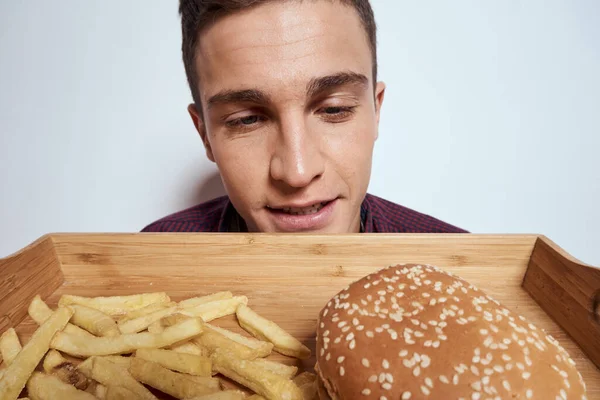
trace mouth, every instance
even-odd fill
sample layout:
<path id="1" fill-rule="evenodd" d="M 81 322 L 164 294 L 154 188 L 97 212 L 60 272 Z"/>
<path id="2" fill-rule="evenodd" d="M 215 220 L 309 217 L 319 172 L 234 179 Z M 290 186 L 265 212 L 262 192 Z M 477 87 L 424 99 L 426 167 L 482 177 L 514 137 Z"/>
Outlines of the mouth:
<path id="1" fill-rule="evenodd" d="M 332 201 L 324 201 L 322 202 L 318 202 L 305 207 L 273 207 L 267 206 L 271 211 L 283 213 L 291 215 L 307 215 L 316 214 L 329 204 Z"/>

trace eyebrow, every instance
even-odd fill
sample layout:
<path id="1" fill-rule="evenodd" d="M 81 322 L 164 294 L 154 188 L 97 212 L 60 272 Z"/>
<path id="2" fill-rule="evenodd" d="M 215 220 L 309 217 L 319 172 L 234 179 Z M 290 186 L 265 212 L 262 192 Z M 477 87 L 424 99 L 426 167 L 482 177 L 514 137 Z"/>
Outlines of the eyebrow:
<path id="1" fill-rule="evenodd" d="M 307 93 L 309 98 L 315 96 L 332 89 L 347 85 L 352 85 L 359 86 L 364 88 L 368 86 L 368 79 L 365 75 L 353 72 L 341 72 L 335 74 L 311 79 L 307 86 Z"/>
<path id="2" fill-rule="evenodd" d="M 334 74 L 311 79 L 307 85 L 307 94 L 309 98 L 313 97 L 327 91 L 346 85 L 355 85 L 365 87 L 368 85 L 368 79 L 365 75 L 353 72 L 342 72 Z M 246 89 L 242 90 L 226 90 L 219 92 L 208 99 L 207 104 L 208 108 L 221 104 L 244 103 L 252 103 L 265 105 L 271 102 L 269 96 L 261 90 L 255 89 Z"/>
<path id="3" fill-rule="evenodd" d="M 266 104 L 270 102 L 268 95 L 261 91 L 256 89 L 236 90 L 228 90 L 222 91 L 210 97 L 207 103 L 209 109 L 210 108 L 218 104 L 239 103 L 247 103 Z"/>

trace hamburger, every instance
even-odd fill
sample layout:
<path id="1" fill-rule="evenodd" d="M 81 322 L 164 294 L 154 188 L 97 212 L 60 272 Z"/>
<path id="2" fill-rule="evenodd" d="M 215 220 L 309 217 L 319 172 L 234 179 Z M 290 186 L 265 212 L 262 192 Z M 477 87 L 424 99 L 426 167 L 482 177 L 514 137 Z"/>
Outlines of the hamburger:
<path id="1" fill-rule="evenodd" d="M 317 331 L 317 371 L 320 398 L 337 400 L 480 399 L 586 399 L 585 384 L 572 359 L 557 341 L 523 317 L 512 312 L 474 286 L 460 278 L 433 266 L 412 264 L 391 266 L 356 281 L 334 296 L 319 313 Z"/>

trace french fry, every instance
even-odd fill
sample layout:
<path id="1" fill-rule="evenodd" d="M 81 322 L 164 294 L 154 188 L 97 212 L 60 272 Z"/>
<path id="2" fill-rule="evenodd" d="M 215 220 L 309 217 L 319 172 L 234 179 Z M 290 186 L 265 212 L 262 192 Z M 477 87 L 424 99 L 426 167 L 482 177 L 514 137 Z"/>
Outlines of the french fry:
<path id="1" fill-rule="evenodd" d="M 45 374 L 38 372 L 34 372 L 27 382 L 27 391 L 32 400 L 51 400 L 58 399 L 81 400 L 97 400 L 97 398 L 90 393 L 80 390 L 69 384 L 62 381 L 58 378 L 54 376 Z"/>
<path id="2" fill-rule="evenodd" d="M 159 333 L 163 331 L 164 329 L 163 324 L 162 326 L 161 321 L 154 321 L 147 327 L 148 332 L 153 333 Z"/>
<path id="3" fill-rule="evenodd" d="M 302 391 L 304 400 L 310 400 L 317 399 L 317 386 L 316 375 L 309 372 L 304 372 L 294 377 L 293 381 L 300 389 Z"/>
<path id="4" fill-rule="evenodd" d="M 95 309 L 80 305 L 75 304 L 70 306 L 74 311 L 73 317 L 71 319 L 71 323 L 84 329 L 94 335 L 99 336 L 104 336 L 108 337 L 113 336 L 118 336 L 120 332 L 115 321 L 111 317 L 100 311 Z"/>
<path id="5" fill-rule="evenodd" d="M 149 327 L 149 325 L 159 320 L 164 317 L 174 313 L 178 309 L 174 306 L 158 310 L 153 312 L 147 315 L 141 316 L 118 324 L 118 330 L 123 334 L 140 332 Z"/>
<path id="6" fill-rule="evenodd" d="M 91 373 L 89 377 L 100 383 L 108 388 L 110 386 L 119 386 L 124 387 L 136 394 L 140 399 L 149 400 L 157 400 L 157 398 L 143 385 L 135 379 L 130 373 L 128 369 L 109 361 L 102 357 L 91 357 L 92 363 Z"/>
<path id="7" fill-rule="evenodd" d="M 211 357 L 213 362 L 213 367 L 216 371 L 246 387 L 269 400 L 278 400 L 282 399 L 295 400 L 303 400 L 303 396 L 301 391 L 292 380 L 259 368 L 253 361 L 248 360 L 244 360 L 237 358 L 227 351 L 215 351 Z"/>
<path id="8" fill-rule="evenodd" d="M 99 399 L 104 400 L 106 399 L 107 391 L 107 387 L 101 384 L 96 384 L 95 391 L 95 396 Z M 138 398 L 136 394 L 133 395 L 137 397 L 135 398 Z M 132 393 L 134 392 L 129 392 Z"/>
<path id="9" fill-rule="evenodd" d="M 124 387 L 118 386 L 110 386 L 106 389 L 105 400 L 137 400 L 141 399 L 139 396 L 130 390 Z"/>
<path id="10" fill-rule="evenodd" d="M 308 372 L 302 372 L 302 373 L 293 378 L 294 383 L 296 383 L 296 385 L 301 386 L 308 383 L 312 383 L 316 381 L 316 375 L 312 373 Z"/>
<path id="11" fill-rule="evenodd" d="M 179 308 L 193 307 L 208 303 L 214 301 L 220 300 L 231 299 L 233 296 L 232 292 L 228 291 L 221 292 L 217 292 L 209 295 L 198 297 L 191 298 L 183 300 L 178 303 Z"/>
<path id="12" fill-rule="evenodd" d="M 94 360 L 100 358 L 105 361 L 110 362 L 116 365 L 125 369 L 128 369 L 130 364 L 130 357 L 118 356 L 94 356 L 88 358 L 77 366 L 77 369 L 87 377 L 91 378 Z"/>
<path id="13" fill-rule="evenodd" d="M 245 396 L 243 392 L 238 391 L 234 390 L 227 390 L 218 392 L 211 394 L 185 399 L 186 400 L 243 400 Z"/>
<path id="14" fill-rule="evenodd" d="M 43 369 L 46 374 L 51 374 L 54 369 L 63 363 L 68 362 L 58 351 L 54 350 L 49 350 L 44 358 L 43 363 Z"/>
<path id="15" fill-rule="evenodd" d="M 158 292 L 156 293 L 148 293 L 125 296 L 95 297 L 94 298 L 70 295 L 62 295 L 59 301 L 59 305 L 67 305 L 76 304 L 99 310 L 111 316 L 115 316 L 124 315 L 131 311 L 143 308 L 151 304 L 169 302 L 170 299 L 165 292 Z"/>
<path id="16" fill-rule="evenodd" d="M 299 369 L 295 366 L 292 366 L 262 358 L 258 358 L 254 360 L 257 366 L 263 369 L 281 376 L 290 379 L 294 377 L 297 373 Z"/>
<path id="17" fill-rule="evenodd" d="M 311 354 L 310 349 L 304 345 L 297 339 L 284 330 L 275 323 L 259 315 L 246 305 L 242 304 L 236 309 L 236 315 L 241 327 L 259 339 L 267 340 L 273 343 L 275 351 L 285 355 L 301 359 L 308 359 Z"/>
<path id="18" fill-rule="evenodd" d="M 135 352 L 135 357 L 149 361 L 155 362 L 164 367 L 174 371 L 200 376 L 204 376 L 211 377 L 212 365 L 210 358 L 194 355 L 174 352 L 170 350 L 154 349 L 140 349 Z"/>
<path id="19" fill-rule="evenodd" d="M 0 352 L 4 361 L 7 366 L 11 364 L 15 358 L 22 348 L 21 344 L 14 328 L 11 328 L 6 331 L 0 336 Z"/>
<path id="20" fill-rule="evenodd" d="M 50 342 L 55 334 L 66 326 L 73 313 L 72 309 L 65 307 L 59 307 L 33 334 L 30 340 L 22 349 L 10 365 L 6 369 L 3 377 L 0 381 L 0 399 L 6 400 L 17 399 L 21 391 L 24 387 L 33 372 L 48 350 Z"/>
<path id="21" fill-rule="evenodd" d="M 265 357 L 269 356 L 272 352 L 273 347 L 274 347 L 272 343 L 244 336 L 232 331 L 215 326 L 211 324 L 206 324 L 205 328 L 210 329 L 217 332 L 230 339 L 236 342 L 256 350 L 258 357 Z"/>
<path id="22" fill-rule="evenodd" d="M 85 338 L 60 332 L 52 339 L 51 348 L 73 356 L 83 358 L 91 356 L 104 355 L 114 355 L 131 353 L 138 349 L 145 348 L 160 348 L 172 345 L 189 339 L 198 335 L 202 332 L 202 322 L 196 318 L 192 318 L 181 323 L 167 328 L 163 332 L 156 334 L 146 332 L 131 334 L 126 334 L 114 337 L 103 337 Z"/>
<path id="23" fill-rule="evenodd" d="M 298 386 L 300 389 L 302 393 L 303 397 L 304 400 L 317 400 L 318 398 L 317 381 L 312 381 L 314 382 L 309 382 L 305 383 L 302 385 Z"/>
<path id="24" fill-rule="evenodd" d="M 102 358 L 113 363 L 118 365 L 124 368 L 128 369 L 130 364 L 131 358 L 132 357 L 118 356 L 112 356 L 108 355 L 110 356 L 100 356 L 100 358 Z"/>
<path id="25" fill-rule="evenodd" d="M 198 384 L 214 390 L 215 392 L 221 390 L 221 384 L 218 378 L 210 377 L 205 377 L 197 376 L 186 374 L 179 374 L 190 380 Z"/>
<path id="26" fill-rule="evenodd" d="M 190 340 L 192 341 L 177 344 L 169 347 L 172 350 L 178 352 L 199 355 L 206 357 L 210 357 L 210 353 L 208 349 L 204 347 L 198 345 L 195 340 Z M 166 327 L 172 326 L 176 324 L 192 318 L 188 316 L 181 314 L 177 313 L 165 317 L 153 324 L 155 326 L 151 329 L 157 332 L 161 332 Z M 202 326 L 205 327 L 205 324 Z M 150 332 L 150 326 L 149 329 Z"/>
<path id="27" fill-rule="evenodd" d="M 117 317 L 118 322 L 120 323 L 147 315 L 159 310 L 178 305 L 174 302 L 166 302 L 164 303 L 153 303 L 139 309 L 133 310 L 121 316 Z"/>
<path id="28" fill-rule="evenodd" d="M 166 327 L 172 326 L 181 322 L 195 317 L 187 315 L 178 312 L 164 317 L 160 320 L 161 327 L 164 329 Z"/>
<path id="29" fill-rule="evenodd" d="M 150 386 L 178 399 L 183 399 L 212 393 L 219 389 L 210 388 L 200 384 L 193 380 L 189 379 L 183 374 L 171 371 L 156 363 L 135 357 L 131 361 L 129 371 L 134 378 L 143 383 Z"/>
<path id="30" fill-rule="evenodd" d="M 245 296 L 236 296 L 229 299 L 217 300 L 195 306 L 183 308 L 179 310 L 179 313 L 190 316 L 201 317 L 204 322 L 208 322 L 225 316 L 234 314 L 239 305 L 246 305 L 249 299 Z"/>
<path id="31" fill-rule="evenodd" d="M 55 350 L 49 350 L 43 362 L 43 368 L 46 373 L 57 377 L 64 382 L 72 385 L 81 390 L 86 390 L 89 385 L 89 381 L 84 373 L 78 370 L 76 366 L 64 358 L 60 353 Z"/>
<path id="32" fill-rule="evenodd" d="M 51 316 L 53 312 L 41 298 L 39 295 L 36 295 L 30 304 L 28 309 L 28 313 L 33 320 L 39 325 L 40 325 L 44 322 Z M 84 336 L 89 337 L 95 336 L 83 329 L 70 323 L 69 322 L 62 332 L 71 334 Z"/>
<path id="33" fill-rule="evenodd" d="M 208 357 L 209 355 L 208 351 L 205 351 L 198 346 L 194 343 L 190 342 L 186 342 L 184 343 L 172 346 L 169 348 L 172 350 L 179 353 L 190 354 L 201 356 Z"/>
<path id="34" fill-rule="evenodd" d="M 256 350 L 236 342 L 215 331 L 205 330 L 202 334 L 194 339 L 193 342 L 201 348 L 205 348 L 209 355 L 218 350 L 219 349 L 225 349 L 235 355 L 237 358 L 250 360 L 258 358 L 258 353 Z"/>

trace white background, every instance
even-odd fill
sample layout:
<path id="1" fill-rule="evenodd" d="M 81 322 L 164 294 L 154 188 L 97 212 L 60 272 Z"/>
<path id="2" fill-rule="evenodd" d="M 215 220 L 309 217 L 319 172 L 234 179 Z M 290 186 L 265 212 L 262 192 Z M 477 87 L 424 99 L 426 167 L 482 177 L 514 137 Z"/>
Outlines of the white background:
<path id="1" fill-rule="evenodd" d="M 388 86 L 374 162 L 370 192 L 478 233 L 538 233 L 546 235 L 584 262 L 600 265 L 600 29 L 600 2 L 593 0 L 419 1 L 377 0 L 373 2 L 379 27 L 380 77 Z M 185 109 L 190 99 L 180 55 L 180 30 L 176 1 L 154 0 L 102 1 L 56 0 L 0 1 L 0 256 L 8 255 L 48 232 L 109 232 L 138 231 L 153 220 L 223 193 L 215 167 L 208 162 Z"/>

